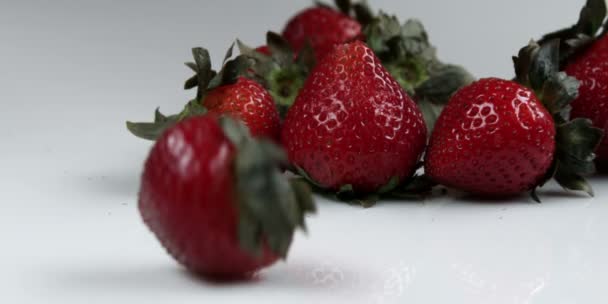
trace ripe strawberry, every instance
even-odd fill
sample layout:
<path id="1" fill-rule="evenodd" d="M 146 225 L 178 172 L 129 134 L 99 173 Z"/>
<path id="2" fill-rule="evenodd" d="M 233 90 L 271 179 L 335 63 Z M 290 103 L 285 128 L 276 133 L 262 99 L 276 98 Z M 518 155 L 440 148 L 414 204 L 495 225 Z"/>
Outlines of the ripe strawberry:
<path id="1" fill-rule="evenodd" d="M 214 89 L 208 93 L 203 99 L 203 106 L 207 109 L 209 113 L 222 114 L 227 114 L 242 121 L 250 130 L 252 136 L 259 137 L 263 137 L 278 140 L 280 135 L 280 121 L 279 114 L 272 98 L 268 92 L 261 85 L 254 81 L 246 78 L 240 77 L 236 83 L 221 86 Z"/>
<path id="2" fill-rule="evenodd" d="M 291 163 L 320 187 L 336 191 L 345 191 L 363 194 L 380 191 L 388 191 L 392 186 L 413 174 L 426 142 L 426 129 L 420 111 L 412 100 L 386 71 L 372 51 L 362 42 L 357 41 L 337 47 L 315 67 L 286 117 L 282 132 L 282 141 L 287 151 Z"/>
<path id="3" fill-rule="evenodd" d="M 357 38 L 361 36 L 362 26 L 357 20 L 343 13 L 328 7 L 321 6 L 306 9 L 295 15 L 287 24 L 283 31 L 283 36 L 296 51 L 303 49 L 307 43 L 310 43 L 315 53 L 317 60 L 320 60 L 332 50 L 334 46 Z"/>
<path id="4" fill-rule="evenodd" d="M 460 90 L 453 96 L 436 123 L 426 158 L 426 174 L 441 184 L 482 195 L 512 195 L 530 190 L 540 183 L 552 164 L 555 150 L 555 127 L 553 119 L 532 91 L 516 82 L 486 77 Z"/>
<path id="5" fill-rule="evenodd" d="M 519 57 L 514 58 L 517 74 L 517 82 L 491 78 L 483 79 L 463 88 L 453 96 L 439 117 L 432 135 L 426 156 L 425 173 L 436 182 L 482 196 L 495 197 L 509 196 L 532 190 L 534 199 L 538 200 L 534 190 L 553 177 L 566 189 L 587 191 L 590 195 L 593 191 L 582 176 L 594 172 L 592 151 L 600 140 L 601 131 L 591 127 L 590 121 L 581 119 L 569 120 L 565 110 L 577 94 L 578 81 L 559 72 L 559 41 L 554 41 L 541 47 L 534 43 L 520 51 Z"/>
<path id="6" fill-rule="evenodd" d="M 139 209 L 144 221 L 171 255 L 180 263 L 192 271 L 213 279 L 237 279 L 244 278 L 286 256 L 295 228 L 304 226 L 304 213 L 314 210 L 314 205 L 305 185 L 284 180 L 277 168 L 277 149 L 271 144 L 251 139 L 244 128 L 229 118 L 218 118 L 213 115 L 204 115 L 185 120 L 168 129 L 156 142 L 146 162 L 142 178 L 139 199 Z"/>
<path id="7" fill-rule="evenodd" d="M 542 44 L 551 39 L 558 38 L 562 40 L 562 48 L 566 50 L 561 59 L 561 66 L 567 74 L 576 78 L 581 82 L 578 98 L 572 102 L 572 118 L 590 118 L 595 127 L 608 131 L 608 34 L 608 23 L 604 24 L 604 32 L 599 32 L 608 12 L 605 0 L 588 0 L 582 10 L 579 21 L 575 26 L 546 35 L 540 42 Z M 596 152 L 598 163 L 602 169 L 608 169 L 608 138 L 605 137 Z"/>
<path id="8" fill-rule="evenodd" d="M 579 96 L 572 104 L 572 117 L 590 118 L 595 127 L 603 129 L 604 133 L 608 132 L 608 49 L 604 51 L 599 51 L 595 50 L 584 54 L 566 66 L 565 70 L 567 74 L 576 78 L 581 82 L 581 86 L 579 90 Z M 604 137 L 597 151 L 596 150 L 598 162 L 604 164 L 608 163 L 608 137 Z"/>
<path id="9" fill-rule="evenodd" d="M 278 141 L 280 133 L 280 117 L 276 106 L 269 92 L 256 82 L 240 76 L 244 74 L 249 65 L 247 58 L 241 56 L 229 61 L 225 60 L 224 68 L 218 73 L 212 70 L 209 55 L 206 49 L 196 48 L 192 50 L 196 62 L 186 64 L 197 73 L 185 83 L 185 89 L 198 88 L 197 97 L 186 105 L 185 109 L 180 114 L 169 116 L 164 116 L 157 110 L 154 123 L 128 123 L 129 130 L 137 136 L 147 139 L 154 140 L 166 129 L 179 121 L 189 117 L 202 114 L 207 112 L 222 115 L 227 115 L 240 120 L 249 128 L 253 136 L 270 138 Z M 225 59 L 231 57 L 232 49 L 231 47 Z"/>

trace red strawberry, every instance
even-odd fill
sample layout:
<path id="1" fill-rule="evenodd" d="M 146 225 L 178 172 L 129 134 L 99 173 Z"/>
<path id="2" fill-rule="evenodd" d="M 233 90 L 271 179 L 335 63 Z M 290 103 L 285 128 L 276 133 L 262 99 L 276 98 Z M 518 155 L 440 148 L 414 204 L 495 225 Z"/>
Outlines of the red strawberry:
<path id="1" fill-rule="evenodd" d="M 227 118 L 219 119 L 212 115 L 196 117 L 180 122 L 165 132 L 156 142 L 146 162 L 142 178 L 139 199 L 139 209 L 145 222 L 169 253 L 178 261 L 190 270 L 211 278 L 229 279 L 246 278 L 256 271 L 273 263 L 286 255 L 295 228 L 303 225 L 303 213 L 314 210 L 314 206 L 301 184 L 290 184 L 282 178 L 272 157 L 276 153 L 270 145 L 246 137 L 246 131 L 233 121 Z"/>
<path id="2" fill-rule="evenodd" d="M 332 50 L 334 46 L 357 38 L 361 36 L 362 26 L 358 21 L 343 13 L 328 7 L 321 6 L 307 9 L 296 14 L 288 23 L 283 31 L 283 36 L 296 51 L 302 50 L 308 41 L 314 50 L 318 61 Z"/>
<path id="3" fill-rule="evenodd" d="M 236 83 L 222 86 L 214 89 L 207 94 L 203 99 L 203 105 L 210 113 L 223 114 L 227 114 L 244 122 L 249 128 L 252 135 L 256 137 L 264 137 L 278 140 L 280 133 L 280 121 L 279 114 L 273 100 L 268 91 L 255 81 L 240 77 Z"/>
<path id="4" fill-rule="evenodd" d="M 608 23 L 604 24 L 604 31 L 600 32 L 603 22 L 607 15 L 607 8 L 605 0 L 588 0 L 580 13 L 580 19 L 576 25 L 547 35 L 540 41 L 541 45 L 555 38 L 561 39 L 564 51 L 561 60 L 561 66 L 567 74 L 576 78 L 581 82 L 578 98 L 572 102 L 572 117 L 579 118 L 587 118 L 591 119 L 595 127 L 608 131 L 608 33 Z M 603 169 L 608 169 L 608 138 L 605 137 L 596 152 L 598 161 Z"/>
<path id="5" fill-rule="evenodd" d="M 270 138 L 278 141 L 280 130 L 280 117 L 276 106 L 271 95 L 257 82 L 241 77 L 250 66 L 248 59 L 243 56 L 239 56 L 232 60 L 227 60 L 232 55 L 232 46 L 226 57 L 226 62 L 223 68 L 219 73 L 212 70 L 208 51 L 201 48 L 192 49 L 196 62 L 185 64 L 195 71 L 196 75 L 189 79 L 184 86 L 187 90 L 198 86 L 197 97 L 189 102 L 181 113 L 169 116 L 164 116 L 157 110 L 154 123 L 128 123 L 127 127 L 135 135 L 146 139 L 155 140 L 166 129 L 179 121 L 192 116 L 203 114 L 207 112 L 234 117 L 242 121 L 250 130 L 253 136 Z"/>
<path id="6" fill-rule="evenodd" d="M 532 190 L 534 199 L 538 199 L 533 191 L 553 176 L 565 189 L 585 191 L 592 195 L 592 190 L 583 177 L 593 172 L 593 150 L 601 138 L 601 131 L 593 128 L 588 120 L 578 119 L 569 121 L 565 110 L 577 94 L 578 81 L 559 72 L 559 41 L 554 41 L 541 47 L 534 43 L 521 50 L 519 56 L 514 58 L 517 74 L 517 82 L 491 78 L 483 79 L 461 89 L 451 99 L 437 120 L 426 155 L 425 172 L 430 178 L 439 183 L 482 196 L 495 197 L 509 196 Z M 542 101 L 536 96 L 543 96 Z"/>
<path id="7" fill-rule="evenodd" d="M 412 174 L 424 148 L 426 140 L 426 128 L 420 111 L 412 100 L 388 73 L 374 54 L 364 43 L 357 41 L 336 47 L 334 51 L 323 59 L 311 73 L 285 120 L 282 132 L 282 140 L 292 164 L 298 167 L 315 183 L 323 188 L 334 190 L 348 190 L 358 193 L 367 193 L 388 190 L 387 185 L 393 185 Z"/>
<path id="8" fill-rule="evenodd" d="M 426 157 L 426 174 L 439 183 L 459 189 L 484 195 L 499 196 L 521 193 L 532 189 L 541 182 L 552 163 L 555 150 L 555 127 L 553 119 L 531 90 L 515 82 L 492 78 L 487 78 L 478 81 L 458 91 L 451 99 L 436 122 Z"/>
<path id="9" fill-rule="evenodd" d="M 567 74 L 576 78 L 581 82 L 581 86 L 579 90 L 579 96 L 572 104 L 572 117 L 590 118 L 595 127 L 603 129 L 604 133 L 608 132 L 608 48 L 602 51 L 591 50 L 567 65 L 565 70 Z M 608 137 L 605 137 L 596 152 L 598 161 L 605 164 L 608 163 Z"/>

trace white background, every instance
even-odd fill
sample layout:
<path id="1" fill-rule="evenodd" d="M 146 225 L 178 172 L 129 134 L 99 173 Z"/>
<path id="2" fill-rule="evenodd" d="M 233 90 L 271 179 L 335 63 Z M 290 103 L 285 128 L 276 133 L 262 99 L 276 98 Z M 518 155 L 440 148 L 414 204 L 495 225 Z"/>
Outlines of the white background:
<path id="1" fill-rule="evenodd" d="M 262 272 L 257 282 L 228 285 L 210 284 L 192 277 L 169 258 L 141 222 L 135 207 L 139 173 L 151 143 L 132 138 L 124 128 L 124 120 L 149 120 L 156 105 L 168 112 L 177 111 L 193 93 L 181 91 L 182 81 L 191 74 L 181 63 L 189 59 L 191 46 L 209 47 L 217 64 L 236 36 L 251 44 L 261 44 L 266 30 L 280 30 L 286 19 L 309 1 L 31 1 L 0 1 L 0 241 L 0 303 L 219 303 L 265 302 L 310 303 L 606 303 L 605 284 L 608 280 L 607 199 L 606 177 L 594 178 L 596 199 L 560 192 L 553 185 L 541 193 L 544 204 L 534 204 L 526 196 L 502 203 L 487 203 L 468 198 L 444 198 L 421 202 L 385 202 L 369 210 L 320 200 L 320 215 L 310 219 L 309 237 L 298 235 L 288 260 Z M 465 65 L 478 76 L 511 77 L 511 56 L 532 37 L 575 21 L 583 1 L 527 0 L 474 0 L 377 1 L 370 4 L 405 18 L 416 16 L 424 22 L 443 60 Z"/>

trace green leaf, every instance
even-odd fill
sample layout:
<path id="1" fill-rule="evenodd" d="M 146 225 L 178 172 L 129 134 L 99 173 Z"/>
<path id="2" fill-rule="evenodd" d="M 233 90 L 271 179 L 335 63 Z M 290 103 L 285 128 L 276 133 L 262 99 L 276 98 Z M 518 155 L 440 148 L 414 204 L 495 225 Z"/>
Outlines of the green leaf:
<path id="1" fill-rule="evenodd" d="M 189 90 L 198 86 L 199 84 L 199 80 L 197 75 L 195 75 L 190 78 L 185 82 L 184 87 L 185 90 Z"/>
<path id="2" fill-rule="evenodd" d="M 541 91 L 542 101 L 546 109 L 555 117 L 561 117 L 562 122 L 569 120 L 569 104 L 578 97 L 578 90 L 580 86 L 580 82 L 576 79 L 567 75 L 566 73 L 561 72 L 550 76 L 544 84 Z"/>
<path id="3" fill-rule="evenodd" d="M 592 187 L 586 180 L 583 176 L 573 173 L 567 170 L 558 170 L 554 178 L 564 189 L 574 191 L 581 191 L 586 193 L 593 198 L 594 192 Z"/>
<path id="4" fill-rule="evenodd" d="M 350 15 L 351 8 L 352 4 L 350 0 L 335 0 L 336 5 L 338 8 L 343 14 Z"/>
<path id="5" fill-rule="evenodd" d="M 424 198 L 430 195 L 434 187 L 439 185 L 426 175 L 422 174 L 416 174 L 394 190 L 387 195 L 390 197 L 394 197 L 404 199 L 412 199 L 416 200 Z"/>
<path id="6" fill-rule="evenodd" d="M 201 104 L 195 100 L 189 102 L 179 114 L 168 116 L 163 115 L 157 107 L 155 114 L 154 122 L 127 122 L 126 125 L 128 130 L 137 137 L 144 139 L 153 141 L 160 137 L 164 131 L 176 124 L 178 122 L 193 116 L 202 115 L 206 113 L 206 109 Z"/>
<path id="7" fill-rule="evenodd" d="M 222 64 L 223 65 L 225 65 L 228 60 L 232 57 L 233 53 L 233 51 L 235 43 L 233 42 L 228 49 L 223 59 Z"/>
<path id="8" fill-rule="evenodd" d="M 530 43 L 519 51 L 518 56 L 514 57 L 513 58 L 514 65 L 516 76 L 517 81 L 521 84 L 528 87 L 531 85 L 530 78 L 532 63 L 540 47 L 535 41 L 530 41 Z"/>
<path id="9" fill-rule="evenodd" d="M 160 137 L 163 132 L 174 124 L 174 122 L 166 121 L 168 122 L 152 123 L 141 123 L 127 122 L 126 124 L 127 128 L 131 133 L 137 137 L 144 139 L 153 141 Z"/>
<path id="10" fill-rule="evenodd" d="M 433 73 L 428 79 L 416 87 L 415 92 L 416 97 L 420 99 L 424 99 L 438 105 L 446 105 L 449 101 L 452 95 L 459 90 L 459 89 L 472 83 L 475 79 L 467 70 L 462 67 L 454 65 L 443 65 Z"/>
<path id="11" fill-rule="evenodd" d="M 220 122 L 224 131 L 235 146 L 237 151 L 234 168 L 236 177 L 239 217 L 239 238 L 242 248 L 254 254 L 259 254 L 265 241 L 274 253 L 284 258 L 286 257 L 296 228 L 305 228 L 305 214 L 314 212 L 316 208 L 310 192 L 305 185 L 285 179 L 279 169 L 279 164 L 276 160 L 277 147 L 270 143 L 252 138 L 243 124 L 227 117 L 223 117 Z"/>
<path id="12" fill-rule="evenodd" d="M 382 186 L 377 192 L 380 194 L 383 194 L 388 193 L 395 189 L 398 185 L 399 187 L 400 179 L 398 176 L 393 176 L 386 185 Z"/>
<path id="13" fill-rule="evenodd" d="M 222 86 L 236 83 L 239 77 L 243 76 L 248 69 L 251 65 L 251 62 L 247 56 L 239 56 L 235 58 L 226 62 L 226 63 L 220 72 L 211 79 L 207 86 L 207 90 L 212 90 L 218 87 Z"/>
<path id="14" fill-rule="evenodd" d="M 554 178 L 564 189 L 575 191 L 583 191 L 592 196 L 593 190 L 584 177 L 585 176 L 595 173 L 595 163 L 594 165 L 595 154 L 593 153 L 599 144 L 603 136 L 603 130 L 593 127 L 591 121 L 587 119 L 576 119 L 562 124 L 557 127 L 556 142 L 555 167 Z"/>
<path id="15" fill-rule="evenodd" d="M 581 11 L 579 20 L 576 26 L 577 32 L 585 34 L 589 36 L 594 36 L 598 31 L 600 29 L 607 14 L 607 6 L 605 0 L 587 0 L 586 4 Z"/>
<path id="16" fill-rule="evenodd" d="M 543 45 L 554 39 L 561 39 L 561 50 L 560 63 L 562 67 L 574 56 L 584 50 L 603 34 L 597 35 L 607 14 L 607 9 L 605 0 L 588 0 L 582 9 L 577 24 L 545 35 L 539 40 L 539 44 Z"/>
<path id="17" fill-rule="evenodd" d="M 442 111 L 444 106 L 442 105 L 435 104 L 426 99 L 419 99 L 417 104 L 423 115 L 427 130 L 427 138 L 431 136 L 435 125 Z"/>
<path id="18" fill-rule="evenodd" d="M 559 72 L 559 55 L 560 41 L 556 39 L 548 42 L 540 46 L 540 47 L 532 59 L 529 76 L 531 88 L 535 91 L 542 89 L 543 85 L 548 78 Z"/>
<path id="19" fill-rule="evenodd" d="M 155 113 L 155 117 L 154 122 L 156 123 L 165 122 L 169 120 L 169 117 L 168 117 L 161 113 L 159 108 L 156 108 Z"/>
<path id="20" fill-rule="evenodd" d="M 287 65 L 291 64 L 294 60 L 294 54 L 288 42 L 280 35 L 276 33 L 268 31 L 267 34 L 267 44 L 273 56 L 278 62 L 281 65 Z"/>
<path id="21" fill-rule="evenodd" d="M 578 118 L 558 126 L 556 136 L 557 151 L 556 154 L 560 167 L 559 169 L 565 169 L 576 174 L 587 175 L 595 173 L 594 161 L 595 157 L 594 151 L 598 146 L 603 136 L 603 130 L 593 127 L 591 121 L 587 119 Z"/>
<path id="22" fill-rule="evenodd" d="M 187 62 L 184 64 L 192 70 L 192 71 L 197 72 L 198 70 L 198 68 L 195 63 L 191 62 Z"/>
<path id="23" fill-rule="evenodd" d="M 352 8 L 354 11 L 355 17 L 360 24 L 365 27 L 366 26 L 373 22 L 374 18 L 375 18 L 374 14 L 371 9 L 366 0 L 361 0 L 354 4 Z"/>
<path id="24" fill-rule="evenodd" d="M 197 85 L 198 89 L 197 94 L 197 100 L 201 100 L 210 81 L 214 74 L 213 70 L 211 68 L 211 62 L 208 50 L 198 47 L 192 49 L 192 53 L 194 57 L 196 68 Z M 192 85 L 187 82 L 185 85 L 186 88 Z"/>

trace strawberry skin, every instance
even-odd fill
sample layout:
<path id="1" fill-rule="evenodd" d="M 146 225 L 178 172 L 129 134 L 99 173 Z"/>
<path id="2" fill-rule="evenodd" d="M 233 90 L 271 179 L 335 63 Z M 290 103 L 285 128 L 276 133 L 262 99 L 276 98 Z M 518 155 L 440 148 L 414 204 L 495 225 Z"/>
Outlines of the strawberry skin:
<path id="1" fill-rule="evenodd" d="M 480 195 L 491 197 L 498 197 L 518 194 L 533 189 L 543 180 L 553 161 L 555 149 L 555 125 L 552 117 L 540 102 L 532 91 L 515 82 L 493 78 L 486 78 L 478 81 L 458 91 L 451 99 L 439 117 L 432 135 L 426 156 L 425 171 L 433 180 L 444 185 Z"/>
<path id="2" fill-rule="evenodd" d="M 272 98 L 268 91 L 255 81 L 241 77 L 236 83 L 222 86 L 214 89 L 204 96 L 203 105 L 211 114 L 227 114 L 242 121 L 249 127 L 251 134 L 255 137 L 263 137 L 278 140 L 280 135 L 280 120 L 278 111 Z"/>
<path id="3" fill-rule="evenodd" d="M 282 142 L 292 163 L 307 173 L 309 178 L 318 185 L 326 189 L 337 190 L 350 185 L 355 193 L 365 193 L 376 192 L 395 178 L 402 180 L 413 173 L 426 143 L 426 127 L 420 111 L 412 100 L 389 74 L 372 51 L 362 42 L 357 41 L 338 46 L 315 67 L 286 117 L 282 133 Z"/>
<path id="4" fill-rule="evenodd" d="M 254 257 L 240 248 L 237 235 L 238 219 L 234 183 L 233 164 L 235 149 L 232 143 L 227 139 L 214 116 L 205 115 L 192 118 L 178 124 L 163 134 L 155 144 L 145 165 L 139 198 L 139 209 L 144 221 L 156 235 L 162 244 L 175 259 L 192 271 L 211 277 L 224 278 L 232 278 L 249 274 L 276 261 L 278 257 L 265 248 L 260 258 Z"/>
<path id="5" fill-rule="evenodd" d="M 576 78 L 581 82 L 578 98 L 572 102 L 572 110 L 571 114 L 573 118 L 588 118 L 592 121 L 594 126 L 604 130 L 604 133 L 608 132 L 608 39 L 604 38 L 597 42 L 585 53 L 566 66 L 565 70 L 567 74 Z M 608 137 L 604 136 L 603 140 L 596 151 L 598 163 L 604 168 L 608 162 Z"/>
<path id="6" fill-rule="evenodd" d="M 336 10 L 325 7 L 313 7 L 300 12 L 291 19 L 286 26 L 283 32 L 283 37 L 287 40 L 297 53 L 306 45 L 309 40 L 315 54 L 318 61 L 331 51 L 335 45 L 347 42 L 361 36 L 362 32 L 362 27 L 360 23 L 354 19 Z"/>
<path id="7" fill-rule="evenodd" d="M 260 47 L 255 48 L 255 52 L 256 51 L 262 54 L 269 56 L 271 55 L 271 52 L 268 46 L 264 45 L 262 46 L 258 46 Z"/>

